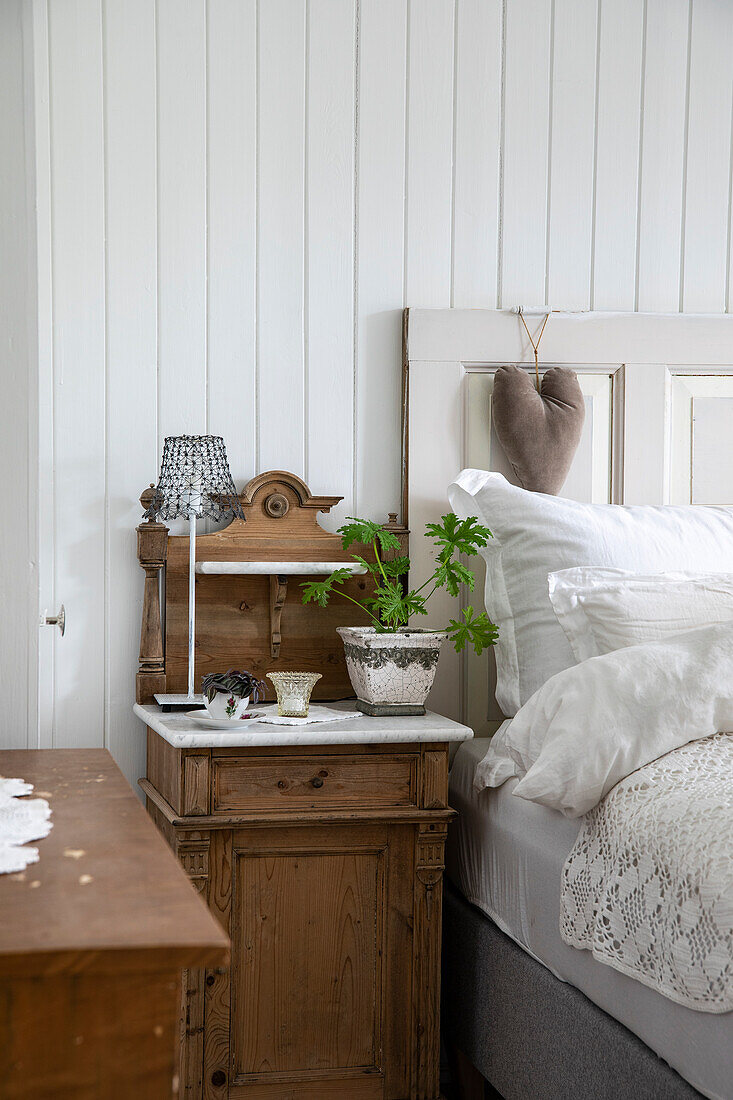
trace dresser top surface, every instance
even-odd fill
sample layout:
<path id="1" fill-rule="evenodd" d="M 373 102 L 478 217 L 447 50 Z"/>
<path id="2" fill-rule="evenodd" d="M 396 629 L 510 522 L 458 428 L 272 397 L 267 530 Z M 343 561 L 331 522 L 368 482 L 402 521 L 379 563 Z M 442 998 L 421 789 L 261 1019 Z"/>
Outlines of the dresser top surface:
<path id="1" fill-rule="evenodd" d="M 157 705 L 134 704 L 134 713 L 173 747 L 181 749 L 334 745 L 353 745 L 461 742 L 474 736 L 472 730 L 468 727 L 429 711 L 424 716 L 377 718 L 364 716 L 336 721 L 293 726 L 254 724 L 246 730 L 205 730 L 181 713 L 163 713 Z M 347 701 L 343 703 L 328 703 L 329 708 L 353 711 L 353 703 Z"/>
<path id="2" fill-rule="evenodd" d="M 45 749 L 0 752 L 0 774 L 33 783 L 33 796 L 44 796 L 51 808 L 51 832 L 31 845 L 38 848 L 39 860 L 18 874 L 0 875 L 0 975 L 32 976 L 81 970 L 108 973 L 174 969 L 194 965 L 217 965 L 227 959 L 228 940 L 189 883 L 183 871 L 106 749 Z"/>

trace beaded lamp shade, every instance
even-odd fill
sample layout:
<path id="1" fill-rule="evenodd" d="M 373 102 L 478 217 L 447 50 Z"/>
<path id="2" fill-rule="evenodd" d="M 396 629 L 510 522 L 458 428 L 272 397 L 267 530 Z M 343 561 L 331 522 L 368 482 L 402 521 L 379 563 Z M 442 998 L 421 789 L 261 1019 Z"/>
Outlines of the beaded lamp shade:
<path id="1" fill-rule="evenodd" d="M 145 513 L 146 518 L 162 517 L 165 521 L 177 518 L 206 517 L 218 521 L 228 518 L 244 518 L 229 467 L 223 438 L 211 435 L 183 435 L 165 438 L 160 476 L 153 499 Z"/>
<path id="2" fill-rule="evenodd" d="M 151 519 L 160 516 L 167 520 L 186 518 L 189 523 L 189 628 L 188 691 L 186 696 L 156 695 L 156 700 L 164 706 L 203 704 L 194 691 L 195 670 L 195 601 L 196 523 L 199 518 L 206 517 L 216 521 L 234 517 L 244 520 L 244 515 L 230 472 L 223 438 L 209 435 L 197 436 L 165 437 L 160 477 L 151 502 L 144 515 Z"/>

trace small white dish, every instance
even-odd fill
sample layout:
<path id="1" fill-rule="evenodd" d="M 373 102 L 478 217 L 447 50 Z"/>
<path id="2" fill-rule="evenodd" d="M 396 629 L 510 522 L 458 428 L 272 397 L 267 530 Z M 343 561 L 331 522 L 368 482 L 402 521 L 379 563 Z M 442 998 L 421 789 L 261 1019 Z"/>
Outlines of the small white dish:
<path id="1" fill-rule="evenodd" d="M 214 718 L 204 711 L 188 711 L 184 716 L 203 726 L 213 729 L 241 729 L 246 726 L 258 722 L 265 714 L 261 711 L 249 711 L 245 713 L 238 719 Z"/>

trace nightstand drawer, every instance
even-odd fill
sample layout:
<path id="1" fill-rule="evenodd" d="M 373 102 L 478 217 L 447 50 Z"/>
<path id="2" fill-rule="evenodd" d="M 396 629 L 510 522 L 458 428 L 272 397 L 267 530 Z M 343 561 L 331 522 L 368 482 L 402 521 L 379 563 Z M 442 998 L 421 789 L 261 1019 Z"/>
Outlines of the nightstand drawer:
<path id="1" fill-rule="evenodd" d="M 315 756 L 309 757 L 220 758 L 214 761 L 213 788 L 213 813 L 237 811 L 336 808 L 406 807 L 417 805 L 416 756 Z"/>

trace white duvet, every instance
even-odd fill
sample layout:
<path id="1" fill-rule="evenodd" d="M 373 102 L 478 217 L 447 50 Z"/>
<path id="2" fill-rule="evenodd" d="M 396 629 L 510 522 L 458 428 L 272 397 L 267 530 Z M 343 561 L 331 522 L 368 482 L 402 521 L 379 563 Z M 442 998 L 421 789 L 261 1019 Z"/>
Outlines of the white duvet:
<path id="1" fill-rule="evenodd" d="M 560 931 L 568 944 L 590 949 L 597 958 L 690 1007 L 713 1013 L 733 1010 L 733 733 L 733 681 L 733 624 L 715 624 L 664 641 L 632 646 L 589 659 L 550 678 L 502 729 L 476 770 L 475 787 L 498 786 L 513 773 L 520 777 L 514 795 L 556 808 L 570 817 L 586 816 L 563 872 Z"/>

